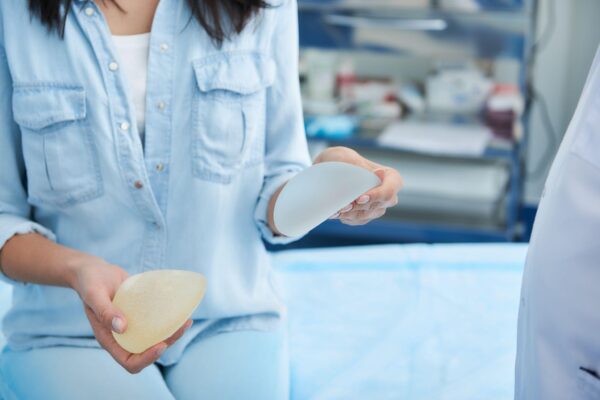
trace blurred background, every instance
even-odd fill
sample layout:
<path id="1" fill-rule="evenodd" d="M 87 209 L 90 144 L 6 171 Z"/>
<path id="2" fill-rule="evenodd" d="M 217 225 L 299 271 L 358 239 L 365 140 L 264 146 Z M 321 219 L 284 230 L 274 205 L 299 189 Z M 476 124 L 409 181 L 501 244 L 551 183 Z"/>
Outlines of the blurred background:
<path id="1" fill-rule="evenodd" d="M 600 1 L 590 0 L 299 0 L 301 55 L 300 69 L 306 126 L 311 151 L 314 155 L 327 146 L 338 145 L 348 146 L 377 161 L 397 168 L 404 177 L 406 185 L 400 196 L 400 203 L 381 220 L 359 228 L 347 227 L 336 221 L 327 222 L 292 247 L 394 243 L 510 242 L 527 241 L 549 167 L 573 113 L 600 39 L 600 29 L 595 16 L 600 15 Z"/>

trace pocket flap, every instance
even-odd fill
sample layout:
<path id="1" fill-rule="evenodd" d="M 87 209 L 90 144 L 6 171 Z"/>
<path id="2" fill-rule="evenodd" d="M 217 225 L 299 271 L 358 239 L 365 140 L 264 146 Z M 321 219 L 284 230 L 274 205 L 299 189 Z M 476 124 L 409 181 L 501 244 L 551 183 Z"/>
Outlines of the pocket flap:
<path id="1" fill-rule="evenodd" d="M 260 53 L 254 52 L 233 52 L 229 53 L 221 53 L 197 60 L 193 61 L 193 66 L 198 86 L 202 92 L 207 92 L 215 90 L 225 90 L 235 92 L 244 95 L 254 93 L 269 86 L 273 83 L 275 76 L 275 64 L 273 60 Z"/>
<path id="2" fill-rule="evenodd" d="M 23 127 L 35 130 L 41 129 L 57 123 L 78 120 L 85 118 L 86 114 L 86 98 L 84 88 L 77 86 L 43 84 L 22 84 L 14 86 L 12 103 L 15 122 Z"/>

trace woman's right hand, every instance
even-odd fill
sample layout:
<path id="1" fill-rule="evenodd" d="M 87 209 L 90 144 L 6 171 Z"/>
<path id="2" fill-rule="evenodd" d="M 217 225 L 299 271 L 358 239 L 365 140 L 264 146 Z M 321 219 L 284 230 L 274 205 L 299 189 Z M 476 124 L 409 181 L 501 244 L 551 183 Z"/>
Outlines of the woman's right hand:
<path id="1" fill-rule="evenodd" d="M 191 320 L 187 321 L 173 336 L 153 346 L 140 354 L 132 354 L 121 347 L 113 337 L 112 332 L 123 333 L 127 328 L 127 322 L 123 314 L 113 305 L 112 300 L 117 290 L 121 284 L 128 276 L 127 272 L 121 268 L 94 257 L 90 257 L 82 262 L 76 271 L 72 285 L 83 301 L 86 314 L 97 340 L 104 349 L 108 351 L 115 360 L 129 372 L 134 374 L 139 372 L 156 361 L 168 346 L 177 341 L 191 325 Z"/>

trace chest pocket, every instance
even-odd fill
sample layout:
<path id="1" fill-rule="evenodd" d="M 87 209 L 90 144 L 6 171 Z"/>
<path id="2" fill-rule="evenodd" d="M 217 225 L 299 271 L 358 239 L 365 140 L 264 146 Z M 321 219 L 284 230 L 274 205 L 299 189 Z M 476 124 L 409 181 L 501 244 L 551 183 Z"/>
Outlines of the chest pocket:
<path id="1" fill-rule="evenodd" d="M 34 205 L 52 205 L 62 207 L 99 197 L 102 192 L 102 185 L 98 159 L 93 142 L 92 134 L 86 118 L 86 99 L 84 89 L 76 86 L 49 84 L 19 84 L 14 86 L 13 97 L 13 113 L 15 121 L 21 128 L 23 153 L 27 174 L 27 185 L 29 200 Z"/>
<path id="2" fill-rule="evenodd" d="M 266 102 L 266 90 L 273 82 L 275 75 L 275 65 L 272 60 L 258 53 L 252 52 L 237 52 L 233 53 L 223 53 L 193 61 L 193 67 L 197 85 L 193 98 L 193 127 L 192 150 L 193 173 L 195 177 L 220 183 L 229 184 L 242 167 L 247 167 L 261 163 L 264 157 Z"/>

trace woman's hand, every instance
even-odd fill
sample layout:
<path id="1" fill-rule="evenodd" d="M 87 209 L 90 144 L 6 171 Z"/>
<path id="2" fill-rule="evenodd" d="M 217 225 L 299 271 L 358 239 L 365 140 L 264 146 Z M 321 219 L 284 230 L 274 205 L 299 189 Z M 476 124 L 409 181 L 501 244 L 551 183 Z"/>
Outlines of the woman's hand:
<path id="1" fill-rule="evenodd" d="M 191 319 L 172 336 L 164 341 L 157 344 L 140 354 L 132 354 L 121 347 L 114 338 L 111 331 L 122 333 L 127 329 L 127 322 L 124 316 L 112 303 L 112 299 L 120 285 L 128 276 L 127 272 L 118 266 L 112 265 L 96 258 L 91 257 L 85 259 L 76 270 L 72 285 L 83 301 L 86 314 L 89 320 L 95 336 L 102 347 L 109 352 L 114 359 L 129 372 L 134 374 L 139 372 L 156 361 L 168 346 L 178 340 L 191 325 Z"/>
<path id="2" fill-rule="evenodd" d="M 348 225 L 363 225 L 384 215 L 387 208 L 395 206 L 398 202 L 397 194 L 403 185 L 403 181 L 399 173 L 394 169 L 377 164 L 363 157 L 354 150 L 344 147 L 331 147 L 319 154 L 314 161 L 315 164 L 323 162 L 337 161 L 352 164 L 369 170 L 375 173 L 381 179 L 381 184 L 360 196 L 350 204 L 331 217 L 333 219 L 340 219 L 341 222 Z"/>

